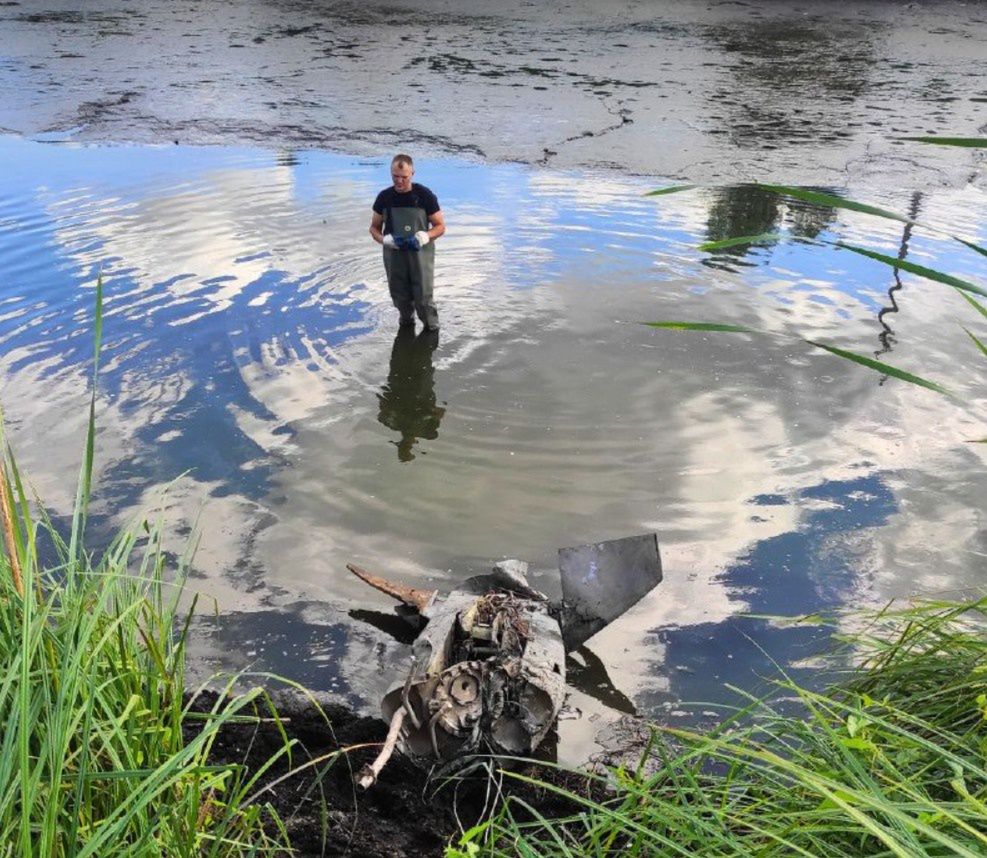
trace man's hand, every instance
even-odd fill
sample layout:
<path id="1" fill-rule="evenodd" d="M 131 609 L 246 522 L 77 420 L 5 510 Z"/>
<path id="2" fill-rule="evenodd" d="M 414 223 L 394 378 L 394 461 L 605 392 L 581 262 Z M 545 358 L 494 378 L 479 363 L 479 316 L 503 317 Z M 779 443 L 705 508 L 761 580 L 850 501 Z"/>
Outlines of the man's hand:
<path id="1" fill-rule="evenodd" d="M 419 231 L 415 233 L 415 238 L 419 244 L 419 248 L 426 246 L 429 243 L 430 239 L 429 235 L 427 231 Z"/>
<path id="2" fill-rule="evenodd" d="M 392 234 L 387 234 L 382 237 L 382 244 L 384 248 L 389 249 L 395 249 L 396 245 L 394 237 Z"/>

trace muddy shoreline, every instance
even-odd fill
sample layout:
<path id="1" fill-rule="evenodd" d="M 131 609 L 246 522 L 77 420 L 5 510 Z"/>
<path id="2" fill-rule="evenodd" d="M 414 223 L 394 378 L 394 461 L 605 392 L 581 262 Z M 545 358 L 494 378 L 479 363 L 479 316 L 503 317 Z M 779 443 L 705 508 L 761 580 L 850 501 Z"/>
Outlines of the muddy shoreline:
<path id="1" fill-rule="evenodd" d="M 496 791 L 525 800 L 549 818 L 573 811 L 573 805 L 551 792 L 505 777 L 491 779 L 481 772 L 443 781 L 398 754 L 394 756 L 382 773 L 379 782 L 366 792 L 358 790 L 353 779 L 361 766 L 373 759 L 388 730 L 382 719 L 362 716 L 318 694 L 316 704 L 294 691 L 278 691 L 271 695 L 289 738 L 296 742 L 290 763 L 285 756 L 265 772 L 257 786 L 257 803 L 270 803 L 282 818 L 298 856 L 360 856 L 364 858 L 400 858 L 404 856 L 442 856 L 447 845 L 454 843 L 462 831 L 483 820 L 493 811 Z M 253 714 L 266 721 L 256 725 L 242 724 L 225 728 L 212 748 L 210 763 L 243 765 L 249 777 L 283 746 L 282 735 L 270 719 L 270 711 L 259 706 Z M 589 780 L 546 767 L 531 764 L 517 771 L 568 789 L 589 792 Z M 189 705 L 193 712 L 209 711 L 217 702 L 218 692 L 204 690 Z M 325 757 L 337 751 L 343 751 L 331 764 L 323 763 L 306 767 L 304 763 Z M 296 768 L 299 773 L 285 776 Z"/>
<path id="2" fill-rule="evenodd" d="M 54 0 L 13 0 L 0 5 L 0 84 L 8 95 L 0 109 L 0 129 L 59 142 L 254 145 L 283 149 L 316 148 L 379 158 L 401 147 L 424 157 L 446 156 L 565 169 L 590 169 L 708 184 L 761 180 L 844 187 L 954 187 L 983 180 L 976 155 L 901 142 L 903 135 L 977 136 L 985 129 L 987 18 L 982 6 L 953 2 L 746 3 L 699 0 L 650 4 L 571 2 L 558 10 L 513 0 L 492 7 L 473 0 L 424 0 L 413 15 L 386 3 L 296 2 L 175 5 L 156 0 L 137 0 L 122 7 L 110 0 L 95 0 L 85 6 Z"/>

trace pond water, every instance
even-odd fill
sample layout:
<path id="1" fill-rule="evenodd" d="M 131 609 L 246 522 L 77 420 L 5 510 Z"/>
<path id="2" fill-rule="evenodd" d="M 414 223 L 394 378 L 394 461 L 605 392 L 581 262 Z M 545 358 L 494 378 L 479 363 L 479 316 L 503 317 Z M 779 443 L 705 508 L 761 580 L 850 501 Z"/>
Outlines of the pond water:
<path id="1" fill-rule="evenodd" d="M 105 294 L 104 347 L 98 389 L 96 532 L 104 535 L 146 507 L 161 508 L 177 551 L 195 526 L 201 535 L 191 585 L 213 599 L 193 634 L 196 674 L 231 668 L 275 671 L 367 710 L 407 664 L 407 635 L 392 621 L 390 601 L 347 575 L 347 561 L 420 587 L 447 589 L 504 556 L 529 560 L 535 585 L 554 592 L 557 548 L 655 530 L 659 534 L 666 581 L 574 657 L 569 669 L 582 718 L 562 723 L 564 757 L 588 751 L 594 731 L 621 710 L 666 720 L 684 716 L 686 702 L 728 700 L 724 682 L 755 690 L 775 661 L 799 673 L 824 644 L 819 629 L 740 615 L 797 615 L 982 584 L 987 545 L 985 451 L 968 440 L 987 436 L 987 403 L 979 354 L 959 326 L 984 327 L 958 293 L 819 242 L 841 238 L 984 283 L 983 259 L 943 236 L 859 214 L 804 206 L 737 184 L 648 199 L 649 182 L 612 171 L 566 170 L 435 157 L 417 175 L 437 192 L 451 229 L 438 245 L 436 293 L 443 324 L 439 337 L 398 332 L 377 248 L 366 234 L 372 197 L 387 181 L 387 159 L 245 147 L 83 145 L 0 137 L 0 375 L 6 420 L 19 462 L 57 514 L 69 513 L 83 443 L 96 277 L 102 271 Z M 895 190 L 868 200 L 983 242 L 987 195 L 970 184 L 959 189 Z M 963 398 L 954 400 L 875 374 L 806 345 L 803 337 L 854 350 L 940 381 Z M 639 323 L 659 319 L 720 321 L 767 330 L 766 336 L 654 330 Z M 696 246 L 706 239 L 771 231 L 788 236 L 780 245 L 703 253 Z"/>

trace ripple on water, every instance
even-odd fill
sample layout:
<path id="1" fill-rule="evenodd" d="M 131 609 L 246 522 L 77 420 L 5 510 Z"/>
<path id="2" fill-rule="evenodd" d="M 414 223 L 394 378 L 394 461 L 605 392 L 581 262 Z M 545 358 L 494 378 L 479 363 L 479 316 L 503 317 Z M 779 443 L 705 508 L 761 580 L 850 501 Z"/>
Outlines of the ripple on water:
<path id="1" fill-rule="evenodd" d="M 968 341 L 955 324 L 969 308 L 948 288 L 902 276 L 869 260 L 813 242 L 844 235 L 894 255 L 902 246 L 901 226 L 838 212 L 810 213 L 737 187 L 645 200 L 638 179 L 435 160 L 421 177 L 438 191 L 451 228 L 439 247 L 436 291 L 444 326 L 437 337 L 397 333 L 377 247 L 368 238 L 369 204 L 386 178 L 386 163 L 306 152 L 287 160 L 264 150 L 33 147 L 9 143 L 9 193 L 0 193 L 0 361 L 5 413 L 24 465 L 60 514 L 68 510 L 84 419 L 95 279 L 102 271 L 105 297 L 104 360 L 99 384 L 101 520 L 122 518 L 186 471 L 167 512 L 178 540 L 204 505 L 198 585 L 241 613 L 207 633 L 218 653 L 249 646 L 252 612 L 293 613 L 291 640 L 269 640 L 295 660 L 313 652 L 308 674 L 363 701 L 375 696 L 405 652 L 397 643 L 380 662 L 368 661 L 377 632 L 348 611 L 391 608 L 345 575 L 348 560 L 423 586 L 447 587 L 505 554 L 530 560 L 538 583 L 551 590 L 557 547 L 658 529 L 666 562 L 666 583 L 593 644 L 618 690 L 651 715 L 691 694 L 714 700 L 723 681 L 744 684 L 761 665 L 731 619 L 738 610 L 807 610 L 975 580 L 982 544 L 983 454 L 966 440 L 983 434 L 984 399 L 958 404 L 843 362 L 803 342 L 813 338 L 874 356 L 972 393 L 979 389 Z M 931 217 L 983 224 L 984 194 L 966 188 L 920 201 Z M 976 279 L 976 264 L 937 237 L 923 233 L 909 240 L 908 253 Z M 751 226 L 785 234 L 780 245 L 700 254 L 696 245 Z M 660 319 L 725 321 L 766 331 L 762 336 L 654 330 L 638 323 Z M 812 642 L 755 625 L 746 630 L 780 662 L 801 658 Z M 582 690 L 587 710 L 611 711 Z M 888 206 L 907 210 L 913 199 L 904 192 Z"/>

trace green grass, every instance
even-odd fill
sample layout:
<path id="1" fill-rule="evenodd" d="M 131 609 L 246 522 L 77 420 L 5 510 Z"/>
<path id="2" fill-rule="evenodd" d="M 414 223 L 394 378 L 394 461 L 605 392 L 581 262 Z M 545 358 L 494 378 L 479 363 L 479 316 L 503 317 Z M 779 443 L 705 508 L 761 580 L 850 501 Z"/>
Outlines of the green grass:
<path id="1" fill-rule="evenodd" d="M 845 856 L 981 856 L 987 852 L 987 597 L 970 603 L 929 603 L 873 616 L 870 628 L 851 640 L 861 662 L 849 677 L 823 694 L 807 690 L 784 678 L 777 683 L 775 700 L 784 701 L 784 711 L 769 700 L 754 700 L 710 733 L 654 728 L 653 741 L 637 770 L 615 769 L 607 777 L 595 776 L 597 794 L 609 782 L 611 798 L 590 799 L 591 790 L 570 793 L 546 783 L 541 788 L 566 795 L 580 810 L 563 819 L 542 820 L 533 810 L 508 801 L 496 818 L 466 833 L 451 855 L 530 856 L 676 855 Z M 796 700 L 802 714 L 790 713 Z"/>
<path id="2" fill-rule="evenodd" d="M 952 146 L 971 148 L 987 148 L 987 138 L 969 138 L 949 137 L 927 136 L 912 136 L 899 138 L 900 140 L 914 142 L 919 142 L 928 144 Z"/>
<path id="3" fill-rule="evenodd" d="M 264 771 L 247 774 L 243 766 L 210 764 L 210 750 L 224 725 L 256 718 L 255 705 L 263 707 L 265 694 L 259 688 L 239 696 L 221 696 L 211 712 L 193 716 L 186 708 L 185 649 L 189 617 L 178 610 L 186 562 L 170 560 L 163 547 L 161 523 L 143 519 L 119 533 L 97 557 L 85 549 L 85 531 L 92 477 L 95 412 L 95 385 L 71 531 L 65 537 L 29 493 L 0 433 L 0 514 L 4 534 L 0 568 L 0 857 L 99 858 L 106 856 L 284 856 L 288 837 L 271 807 L 245 802 Z M 95 358 L 99 356 L 101 294 L 97 287 Z M 184 731 L 194 717 L 199 719 L 196 730 Z M 270 762 L 291 749 L 288 743 Z"/>

